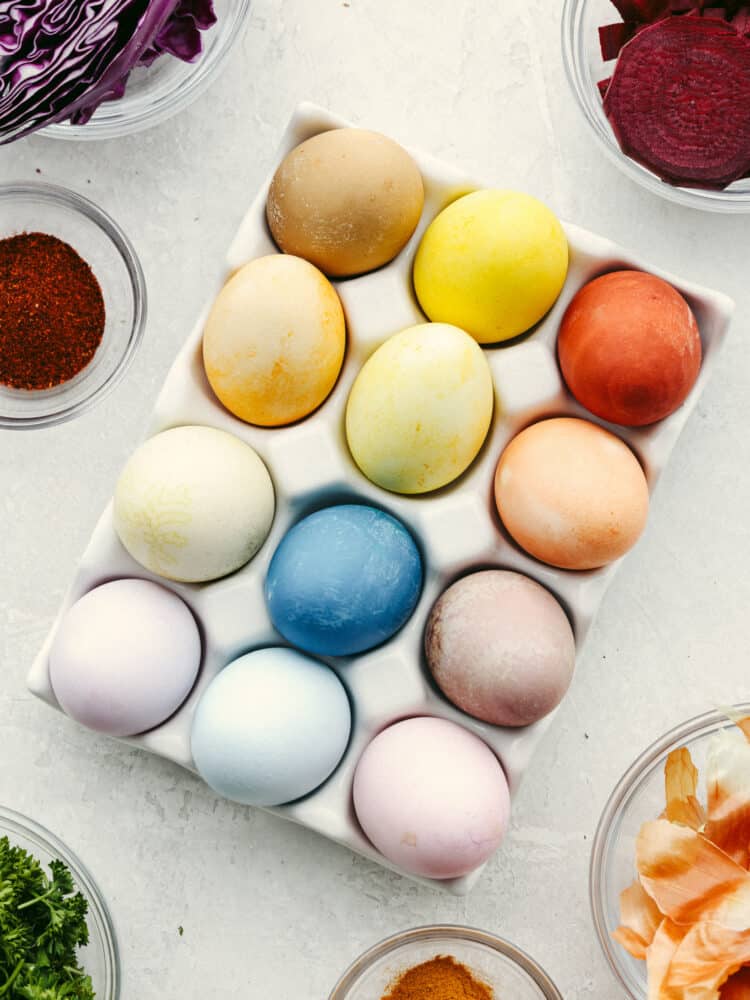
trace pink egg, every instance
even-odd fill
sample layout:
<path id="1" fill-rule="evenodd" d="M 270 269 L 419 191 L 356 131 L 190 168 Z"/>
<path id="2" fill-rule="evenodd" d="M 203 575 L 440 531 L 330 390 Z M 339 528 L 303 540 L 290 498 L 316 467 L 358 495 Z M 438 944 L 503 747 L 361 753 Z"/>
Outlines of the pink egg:
<path id="1" fill-rule="evenodd" d="M 375 847 L 389 860 L 408 872 L 437 880 L 463 876 L 484 863 L 497 850 L 506 830 L 511 809 L 507 781 L 497 758 L 485 743 L 460 725 L 442 719 L 421 717 L 399 722 L 380 733 L 365 750 L 356 768 L 353 790 L 355 812 L 363 831 Z"/>
<path id="2" fill-rule="evenodd" d="M 201 661 L 201 640 L 198 627 L 189 608 L 175 593 L 156 583 L 139 579 L 121 579 L 98 586 L 76 601 L 62 619 L 49 654 L 50 679 L 57 700 L 68 715 L 89 728 L 114 736 L 130 736 L 146 731 L 162 723 L 180 707 L 194 685 Z"/>

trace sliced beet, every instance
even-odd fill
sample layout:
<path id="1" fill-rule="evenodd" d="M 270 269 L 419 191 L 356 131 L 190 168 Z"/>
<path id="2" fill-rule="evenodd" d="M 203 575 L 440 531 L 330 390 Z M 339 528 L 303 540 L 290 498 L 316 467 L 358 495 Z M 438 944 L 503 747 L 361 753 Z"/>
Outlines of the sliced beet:
<path id="1" fill-rule="evenodd" d="M 643 23 L 650 23 L 669 11 L 671 0 L 611 0 L 624 21 Z"/>
<path id="2" fill-rule="evenodd" d="M 598 29 L 601 51 L 603 62 L 616 59 L 621 49 L 634 35 L 639 25 L 633 22 L 618 22 L 602 26 Z"/>
<path id="3" fill-rule="evenodd" d="M 732 25 L 739 34 L 744 35 L 750 34 L 750 8 L 746 7 L 742 7 L 735 15 L 732 20 Z"/>
<path id="4" fill-rule="evenodd" d="M 725 21 L 701 17 L 668 17 L 640 30 L 622 49 L 603 106 L 624 152 L 670 183 L 721 189 L 750 170 L 750 42 Z"/>
<path id="5" fill-rule="evenodd" d="M 611 76 L 609 78 L 599 81 L 597 85 L 598 88 L 603 101 L 605 97 L 609 86 L 611 82 Z"/>

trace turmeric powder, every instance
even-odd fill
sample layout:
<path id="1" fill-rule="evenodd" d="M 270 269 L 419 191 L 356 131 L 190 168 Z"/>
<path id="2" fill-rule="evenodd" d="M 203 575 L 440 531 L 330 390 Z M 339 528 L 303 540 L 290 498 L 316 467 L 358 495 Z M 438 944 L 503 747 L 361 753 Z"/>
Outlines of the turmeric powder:
<path id="1" fill-rule="evenodd" d="M 445 956 L 437 956 L 432 959 L 407 971 L 396 980 L 382 1000 L 493 1000 L 494 996 L 492 988 L 475 978 L 469 969 L 451 957 Z"/>

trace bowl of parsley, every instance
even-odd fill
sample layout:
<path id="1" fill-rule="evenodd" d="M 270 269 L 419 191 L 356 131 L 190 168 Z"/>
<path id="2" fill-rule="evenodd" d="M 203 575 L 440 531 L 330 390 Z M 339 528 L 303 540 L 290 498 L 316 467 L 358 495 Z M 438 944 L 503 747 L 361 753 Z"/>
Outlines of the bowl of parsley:
<path id="1" fill-rule="evenodd" d="M 33 821 L 0 806 L 0 998 L 8 1000 L 118 1000 L 120 992 L 120 971 L 115 933 L 108 909 L 91 875 L 73 852 L 51 833 Z"/>

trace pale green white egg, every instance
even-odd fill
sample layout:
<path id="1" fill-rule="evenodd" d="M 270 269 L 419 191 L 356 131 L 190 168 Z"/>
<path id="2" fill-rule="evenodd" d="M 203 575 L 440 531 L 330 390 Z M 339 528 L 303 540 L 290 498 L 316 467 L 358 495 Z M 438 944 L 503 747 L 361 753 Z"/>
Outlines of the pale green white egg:
<path id="1" fill-rule="evenodd" d="M 184 582 L 201 582 L 216 579 L 235 571 L 249 561 L 263 545 L 273 521 L 275 502 L 273 485 L 266 466 L 251 447 L 232 434 L 205 426 L 182 426 L 162 432 L 144 442 L 128 461 L 117 483 L 114 501 L 114 526 L 123 545 L 138 563 L 161 577 Z"/>

